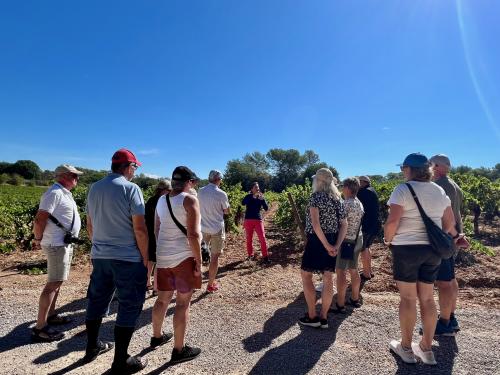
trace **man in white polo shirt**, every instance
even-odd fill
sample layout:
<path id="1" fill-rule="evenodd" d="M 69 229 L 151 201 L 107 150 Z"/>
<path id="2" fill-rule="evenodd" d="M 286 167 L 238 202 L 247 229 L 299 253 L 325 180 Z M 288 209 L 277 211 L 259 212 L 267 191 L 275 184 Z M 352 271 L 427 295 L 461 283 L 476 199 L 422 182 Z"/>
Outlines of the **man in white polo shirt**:
<path id="1" fill-rule="evenodd" d="M 222 181 L 222 173 L 216 169 L 209 172 L 209 184 L 199 190 L 198 197 L 200 204 L 201 224 L 201 228 L 203 236 L 203 241 L 210 247 L 211 259 L 209 267 L 209 278 L 207 286 L 207 292 L 213 293 L 219 290 L 220 285 L 215 281 L 218 269 L 218 259 L 223 250 L 225 238 L 224 219 L 224 215 L 228 215 L 230 206 L 227 195 L 224 191 L 219 188 Z"/>
<path id="2" fill-rule="evenodd" d="M 41 247 L 47 256 L 47 268 L 48 280 L 39 299 L 39 308 L 37 322 L 32 331 L 32 338 L 36 341 L 57 341 L 63 338 L 65 334 L 50 327 L 50 325 L 59 325 L 69 323 L 70 319 L 55 313 L 55 307 L 59 291 L 62 284 L 68 278 L 73 252 L 73 245 L 64 240 L 68 231 L 75 238 L 79 235 L 81 224 L 77 206 L 70 191 L 77 185 L 79 176 L 84 173 L 70 165 L 64 164 L 55 169 L 56 181 L 42 197 L 34 222 L 34 239 L 33 246 L 36 250 Z M 59 221 L 59 226 L 54 223 Z"/>

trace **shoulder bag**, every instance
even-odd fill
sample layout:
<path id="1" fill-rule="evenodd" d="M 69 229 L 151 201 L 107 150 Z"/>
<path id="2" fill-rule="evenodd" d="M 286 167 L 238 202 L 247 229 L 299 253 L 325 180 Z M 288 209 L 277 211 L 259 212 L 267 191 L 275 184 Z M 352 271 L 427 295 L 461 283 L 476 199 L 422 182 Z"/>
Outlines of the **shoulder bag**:
<path id="1" fill-rule="evenodd" d="M 431 218 L 429 218 L 423 209 L 414 190 L 410 184 L 406 182 L 406 184 L 412 195 L 414 199 L 419 211 L 425 226 L 430 244 L 435 254 L 439 255 L 442 259 L 447 259 L 454 255 L 454 245 L 452 237 L 447 233 L 442 230 Z"/>

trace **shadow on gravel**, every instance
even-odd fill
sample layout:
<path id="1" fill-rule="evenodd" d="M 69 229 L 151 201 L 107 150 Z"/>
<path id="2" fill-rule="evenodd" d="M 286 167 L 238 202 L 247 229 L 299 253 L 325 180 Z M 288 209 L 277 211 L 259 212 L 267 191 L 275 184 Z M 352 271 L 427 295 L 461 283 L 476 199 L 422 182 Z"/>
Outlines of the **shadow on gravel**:
<path id="1" fill-rule="evenodd" d="M 0 353 L 22 346 L 33 344 L 31 337 L 31 327 L 36 321 L 32 320 L 19 325 L 6 335 L 0 338 Z M 60 327 L 63 330 L 70 330 L 80 325 L 83 320 L 82 316 L 84 313 L 77 312 L 86 308 L 86 299 L 82 298 L 65 305 L 57 309 L 57 313 L 63 313 L 67 316 L 73 319 L 70 323 Z"/>
<path id="2" fill-rule="evenodd" d="M 300 334 L 287 342 L 266 352 L 248 374 L 288 373 L 299 374 L 307 374 L 318 362 L 324 352 L 328 350 L 335 341 L 337 332 L 344 319 L 348 317 L 353 311 L 349 309 L 346 314 L 329 314 L 329 329 L 324 329 L 305 327 L 300 326 L 301 330 Z M 302 292 L 295 300 L 285 307 L 278 309 L 272 317 L 265 322 L 263 332 L 259 332 L 243 340 L 243 344 L 246 351 L 251 353 L 260 351 L 270 346 L 273 340 L 280 336 L 297 323 L 298 318 L 303 315 L 306 304 Z"/>
<path id="3" fill-rule="evenodd" d="M 458 353 L 458 348 L 455 337 L 436 337 L 435 340 L 439 342 L 439 347 L 433 346 L 433 350 L 438 364 L 435 366 L 424 365 L 421 361 L 416 364 L 407 364 L 402 361 L 399 356 L 395 354 L 391 351 L 392 356 L 395 358 L 398 368 L 394 375 L 399 375 L 420 374 L 425 375 L 430 374 L 449 375 L 453 374 L 454 360 Z"/>

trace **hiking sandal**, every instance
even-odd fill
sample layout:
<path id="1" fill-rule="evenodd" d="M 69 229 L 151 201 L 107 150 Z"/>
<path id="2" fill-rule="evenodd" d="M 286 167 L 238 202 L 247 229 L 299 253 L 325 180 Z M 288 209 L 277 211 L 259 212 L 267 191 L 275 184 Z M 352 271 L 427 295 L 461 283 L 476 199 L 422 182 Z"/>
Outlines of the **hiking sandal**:
<path id="1" fill-rule="evenodd" d="M 49 342 L 58 341 L 64 338 L 65 334 L 54 329 L 47 325 L 44 328 L 40 329 L 33 327 L 32 330 L 31 336 L 33 341 L 38 342 Z"/>
<path id="2" fill-rule="evenodd" d="M 48 317 L 47 320 L 47 324 L 52 325 L 63 325 L 72 322 L 72 319 L 66 316 L 62 316 L 58 314 L 54 314 L 54 315 Z"/>

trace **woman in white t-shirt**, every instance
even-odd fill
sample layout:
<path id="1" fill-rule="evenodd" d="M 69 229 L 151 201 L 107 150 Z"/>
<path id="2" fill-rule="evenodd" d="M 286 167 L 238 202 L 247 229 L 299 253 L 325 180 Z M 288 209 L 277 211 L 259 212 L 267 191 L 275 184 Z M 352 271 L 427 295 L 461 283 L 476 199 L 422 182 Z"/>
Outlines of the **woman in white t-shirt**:
<path id="1" fill-rule="evenodd" d="M 390 349 L 400 356 L 405 363 L 416 363 L 415 355 L 426 364 L 436 364 L 431 347 L 437 320 L 437 313 L 433 295 L 433 285 L 437 275 L 441 261 L 440 257 L 434 253 L 429 243 L 426 229 L 413 197 L 407 185 L 404 183 L 397 186 L 392 193 L 388 203 L 391 209 L 384 228 L 384 242 L 389 245 L 393 256 L 393 273 L 400 295 L 399 315 L 402 338 L 400 342 L 393 339 L 390 344 Z M 451 207 L 450 200 L 441 187 L 431 181 L 432 174 L 428 159 L 420 153 L 415 153 L 407 156 L 401 166 L 405 180 L 412 186 L 426 214 L 440 227 L 458 240 L 458 234 L 455 228 L 455 220 Z M 423 329 L 423 335 L 420 343 L 412 343 L 412 337 L 417 317 L 416 310 L 416 301 L 418 297 Z"/>

